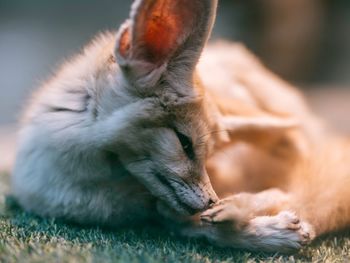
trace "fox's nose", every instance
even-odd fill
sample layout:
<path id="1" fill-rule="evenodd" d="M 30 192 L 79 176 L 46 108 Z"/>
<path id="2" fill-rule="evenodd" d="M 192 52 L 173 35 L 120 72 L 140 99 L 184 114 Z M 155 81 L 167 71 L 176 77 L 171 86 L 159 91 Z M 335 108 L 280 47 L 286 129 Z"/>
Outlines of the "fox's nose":
<path id="1" fill-rule="evenodd" d="M 215 198 L 211 197 L 210 197 L 204 209 L 208 209 L 212 207 L 218 200 L 218 199 L 214 197 Z"/>
<path id="2" fill-rule="evenodd" d="M 217 202 L 212 198 L 210 198 L 208 204 L 209 207 L 211 207 Z"/>

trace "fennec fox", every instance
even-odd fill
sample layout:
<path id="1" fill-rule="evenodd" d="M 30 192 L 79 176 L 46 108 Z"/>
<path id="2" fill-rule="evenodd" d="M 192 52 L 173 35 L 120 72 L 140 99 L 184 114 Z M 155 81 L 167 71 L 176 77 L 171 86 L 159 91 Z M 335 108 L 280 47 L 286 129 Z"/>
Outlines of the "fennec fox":
<path id="1" fill-rule="evenodd" d="M 346 146 L 321 146 L 330 140 L 297 92 L 265 70 L 256 60 L 239 45 L 221 43 L 207 48 L 198 62 L 211 31 L 216 12 L 217 0 L 138 0 L 133 5 L 130 17 L 116 33 L 105 33 L 96 38 L 84 51 L 62 67 L 34 96 L 24 115 L 12 181 L 13 193 L 24 208 L 42 216 L 56 217 L 84 224 L 97 224 L 114 227 L 144 222 L 150 219 L 160 217 L 183 220 L 182 228 L 187 235 L 207 237 L 213 244 L 269 251 L 286 251 L 299 248 L 317 235 L 346 226 L 350 217 L 347 189 L 347 156 Z M 188 216 L 200 212 L 200 216 Z"/>
<path id="2" fill-rule="evenodd" d="M 81 223 L 115 226 L 152 217 L 157 198 L 182 215 L 203 210 L 218 200 L 205 169 L 206 145 L 203 138 L 209 133 L 209 116 L 195 87 L 193 72 L 213 24 L 216 1 L 170 1 L 136 1 L 132 9 L 131 18 L 124 23 L 117 33 L 106 33 L 99 36 L 76 57 L 60 69 L 34 96 L 24 116 L 23 128 L 20 134 L 17 158 L 13 178 L 13 192 L 23 207 L 41 215 L 68 219 Z"/>

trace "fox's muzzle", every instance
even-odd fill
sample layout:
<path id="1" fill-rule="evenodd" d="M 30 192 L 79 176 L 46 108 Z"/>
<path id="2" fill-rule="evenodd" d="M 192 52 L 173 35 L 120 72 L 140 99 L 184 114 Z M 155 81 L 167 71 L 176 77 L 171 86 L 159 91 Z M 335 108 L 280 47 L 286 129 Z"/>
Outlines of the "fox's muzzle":
<path id="1" fill-rule="evenodd" d="M 202 211 L 206 209 L 211 206 L 219 200 L 211 184 L 206 172 L 200 179 L 200 181 L 194 181 L 181 185 L 177 185 L 177 187 L 174 187 L 176 195 L 180 202 L 191 209 L 194 212 Z"/>

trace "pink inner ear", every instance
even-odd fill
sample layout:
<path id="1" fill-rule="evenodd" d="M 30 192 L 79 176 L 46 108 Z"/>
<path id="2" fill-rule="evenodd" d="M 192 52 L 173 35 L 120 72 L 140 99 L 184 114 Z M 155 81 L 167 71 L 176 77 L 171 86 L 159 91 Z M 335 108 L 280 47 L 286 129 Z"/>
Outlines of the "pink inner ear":
<path id="1" fill-rule="evenodd" d="M 127 57 L 131 46 L 131 40 L 130 29 L 128 26 L 121 34 L 119 44 L 119 50 L 118 50 L 120 55 L 125 58 Z"/>
<path id="2" fill-rule="evenodd" d="M 195 0 L 157 0 L 147 11 L 143 12 L 143 17 L 138 18 L 138 24 L 136 27 L 136 34 L 140 34 L 136 41 L 140 41 L 143 51 L 144 58 L 155 64 L 161 64 L 172 55 L 187 36 L 193 28 L 195 17 Z"/>
<path id="3" fill-rule="evenodd" d="M 144 44 L 150 59 L 154 62 L 160 62 L 173 53 L 176 47 L 178 39 L 177 39 L 181 34 L 182 28 L 181 30 L 180 24 L 177 20 L 177 18 L 172 15 L 168 15 L 159 12 L 155 12 L 150 20 L 146 25 L 144 37 Z"/>

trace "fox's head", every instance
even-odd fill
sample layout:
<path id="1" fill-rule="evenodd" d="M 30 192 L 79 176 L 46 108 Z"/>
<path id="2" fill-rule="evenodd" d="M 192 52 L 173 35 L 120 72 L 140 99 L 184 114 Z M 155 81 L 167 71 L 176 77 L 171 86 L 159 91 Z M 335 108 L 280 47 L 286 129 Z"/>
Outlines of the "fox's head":
<path id="1" fill-rule="evenodd" d="M 112 115 L 117 110 L 127 122 L 131 121 L 132 125 L 118 139 L 119 145 L 113 145 L 109 150 L 115 151 L 124 167 L 144 184 L 153 194 L 179 213 L 187 214 L 204 209 L 216 201 L 217 197 L 210 183 L 205 164 L 213 145 L 217 145 L 232 138 L 231 134 L 241 136 L 247 130 L 258 130 L 275 131 L 293 125 L 290 121 L 284 122 L 274 118 L 245 118 L 234 116 L 223 116 L 205 92 L 195 71 L 198 61 L 210 35 L 216 14 L 217 0 L 136 0 L 133 6 L 130 17 L 120 28 L 111 45 L 109 36 L 105 42 L 107 51 L 98 52 L 97 60 L 102 62 L 96 68 L 96 56 L 91 62 L 95 77 L 92 87 L 96 115 L 102 119 Z M 122 108 L 138 103 L 149 106 L 135 109 L 124 116 Z M 90 69 L 85 60 L 84 67 Z"/>
<path id="2" fill-rule="evenodd" d="M 133 5 L 130 17 L 121 27 L 118 32 L 114 51 L 115 62 L 118 67 L 118 88 L 123 89 L 129 100 L 133 101 L 156 98 L 160 105 L 155 105 L 154 109 L 150 109 L 151 115 L 165 115 L 161 120 L 155 123 L 143 123 L 137 131 L 130 131 L 123 145 L 123 150 L 117 153 L 127 169 L 146 185 L 149 190 L 175 210 L 183 214 L 204 209 L 216 201 L 217 197 L 211 186 L 205 167 L 205 159 L 208 149 L 206 141 L 209 133 L 208 118 L 206 114 L 199 82 L 195 77 L 195 68 L 203 48 L 206 43 L 212 29 L 218 0 L 138 0 Z"/>

